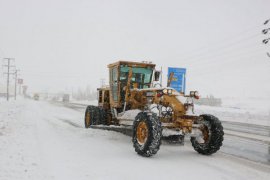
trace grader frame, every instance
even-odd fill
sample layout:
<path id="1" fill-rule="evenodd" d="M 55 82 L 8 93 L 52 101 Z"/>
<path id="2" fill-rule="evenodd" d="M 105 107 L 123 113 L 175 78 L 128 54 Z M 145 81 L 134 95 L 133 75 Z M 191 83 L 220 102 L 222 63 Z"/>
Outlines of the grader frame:
<path id="1" fill-rule="evenodd" d="M 196 151 L 202 154 L 211 154 L 216 152 L 221 147 L 223 139 L 223 129 L 219 120 L 215 117 L 211 115 L 202 115 L 198 116 L 193 114 L 193 98 L 198 98 L 198 91 L 191 91 L 189 95 L 185 95 L 176 91 L 172 88 L 166 87 L 154 87 L 158 82 L 160 72 L 155 70 L 155 64 L 143 62 L 120 61 L 108 65 L 109 71 L 109 86 L 98 88 L 98 107 L 89 106 L 86 110 L 85 119 L 85 123 L 87 128 L 93 125 L 109 125 L 132 126 L 133 130 L 133 145 L 137 153 L 144 156 L 151 156 L 157 152 L 161 143 L 162 129 L 168 129 L 180 132 L 184 136 L 188 134 L 191 136 L 191 141 L 193 146 Z M 125 113 L 136 111 L 135 117 L 131 118 L 126 118 Z M 173 75 L 170 75 L 169 82 Z"/>

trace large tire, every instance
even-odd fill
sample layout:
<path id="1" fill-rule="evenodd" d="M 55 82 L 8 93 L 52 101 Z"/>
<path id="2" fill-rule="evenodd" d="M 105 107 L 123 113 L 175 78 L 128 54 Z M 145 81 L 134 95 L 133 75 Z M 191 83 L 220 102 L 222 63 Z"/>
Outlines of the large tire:
<path id="1" fill-rule="evenodd" d="M 108 123 L 109 119 L 109 115 L 108 111 L 103 109 L 104 108 L 100 108 L 99 111 L 99 116 L 100 114 L 99 120 L 99 124 L 105 125 L 109 125 L 109 121 Z"/>
<path id="2" fill-rule="evenodd" d="M 97 125 L 99 122 L 99 111 L 98 107 L 94 106 L 87 106 L 85 113 L 85 128 L 89 128 L 92 125 Z"/>
<path id="3" fill-rule="evenodd" d="M 202 126 L 201 130 L 203 135 L 203 141 L 205 142 L 199 142 L 198 138 L 194 137 L 190 137 L 192 138 L 190 139 L 193 147 L 194 147 L 194 150 L 201 154 L 206 155 L 210 155 L 217 152 L 220 148 L 222 145 L 223 137 L 224 133 L 223 131 L 223 127 L 221 123 L 218 118 L 212 115 L 201 115 L 201 116 L 203 119 Z"/>
<path id="4" fill-rule="evenodd" d="M 147 157 L 149 157 L 157 153 L 159 149 L 161 144 L 162 130 L 161 122 L 160 121 L 156 114 L 149 115 L 148 116 L 146 112 L 140 112 L 136 117 L 134 122 L 133 125 L 133 137 L 132 139 L 135 150 L 138 154 Z"/>

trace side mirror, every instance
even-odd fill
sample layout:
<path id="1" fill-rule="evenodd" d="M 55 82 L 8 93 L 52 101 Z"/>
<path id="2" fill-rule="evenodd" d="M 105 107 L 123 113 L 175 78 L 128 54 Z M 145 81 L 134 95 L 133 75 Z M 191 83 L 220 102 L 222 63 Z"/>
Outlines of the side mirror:
<path id="1" fill-rule="evenodd" d="M 160 77 L 160 73 L 162 72 L 158 71 L 155 71 L 154 76 L 154 81 L 159 81 Z"/>

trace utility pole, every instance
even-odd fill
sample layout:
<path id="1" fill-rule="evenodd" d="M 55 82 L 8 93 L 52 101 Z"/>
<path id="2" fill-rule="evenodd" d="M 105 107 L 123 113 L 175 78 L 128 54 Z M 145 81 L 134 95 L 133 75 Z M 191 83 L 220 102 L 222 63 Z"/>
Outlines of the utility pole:
<path id="1" fill-rule="evenodd" d="M 268 28 L 264 26 L 265 27 L 262 31 L 262 34 L 267 35 L 265 37 L 262 41 L 262 43 L 266 44 L 265 45 L 270 41 L 270 37 L 268 36 L 267 38 L 268 33 L 270 32 L 270 28 Z M 267 25 L 270 21 L 270 19 L 266 20 L 263 24 L 263 25 Z M 270 57 L 270 53 L 268 52 L 266 52 L 267 56 Z"/>
<path id="2" fill-rule="evenodd" d="M 21 84 L 19 84 L 19 95 L 21 95 Z"/>
<path id="3" fill-rule="evenodd" d="M 6 74 L 7 74 L 7 101 L 9 101 L 9 77 L 11 73 L 10 72 L 10 67 L 14 67 L 15 66 L 11 66 L 10 63 L 11 60 L 14 60 L 14 58 L 4 58 L 4 60 L 7 60 L 7 65 L 3 65 L 6 67 L 7 67 L 7 73 L 3 73 Z"/>
<path id="4" fill-rule="evenodd" d="M 17 84 L 19 84 L 19 93 L 21 96 L 21 87 L 23 83 L 23 79 L 19 78 L 17 78 Z"/>
<path id="5" fill-rule="evenodd" d="M 14 73 L 15 79 L 15 87 L 14 98 L 16 101 L 17 91 L 17 81 L 18 71 L 19 71 L 21 70 L 16 69 Z"/>

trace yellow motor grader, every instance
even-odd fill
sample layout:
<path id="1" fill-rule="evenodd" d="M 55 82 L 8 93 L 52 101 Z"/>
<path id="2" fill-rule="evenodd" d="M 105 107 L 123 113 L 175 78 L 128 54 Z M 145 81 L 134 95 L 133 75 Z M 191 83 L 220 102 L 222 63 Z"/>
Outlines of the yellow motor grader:
<path id="1" fill-rule="evenodd" d="M 161 72 L 155 69 L 155 64 L 144 62 L 139 62 L 120 61 L 108 65 L 109 71 L 109 86 L 98 88 L 98 106 L 87 106 L 85 114 L 85 128 L 98 125 L 132 127 L 132 141 L 136 152 L 140 155 L 148 157 L 157 153 L 161 144 L 162 133 L 165 131 L 170 133 L 172 132 L 184 136 L 186 135 L 190 137 L 191 143 L 195 150 L 200 154 L 209 155 L 218 151 L 222 145 L 223 137 L 224 134 L 222 125 L 218 118 L 212 115 L 207 114 L 199 115 L 194 115 L 193 111 L 194 107 L 193 98 L 199 99 L 198 91 L 192 91 L 187 95 L 178 92 L 172 88 L 168 87 L 162 87 L 159 81 Z M 170 74 L 168 81 L 169 86 L 174 74 Z"/>

